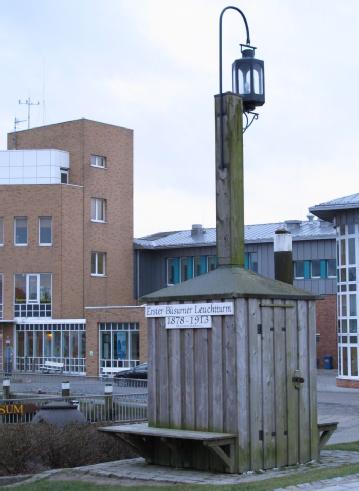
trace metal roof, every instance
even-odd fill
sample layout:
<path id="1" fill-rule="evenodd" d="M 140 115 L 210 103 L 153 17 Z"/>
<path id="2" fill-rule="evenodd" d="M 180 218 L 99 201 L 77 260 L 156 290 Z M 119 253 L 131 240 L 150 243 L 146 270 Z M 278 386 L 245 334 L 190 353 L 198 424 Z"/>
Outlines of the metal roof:
<path id="1" fill-rule="evenodd" d="M 294 241 L 324 239 L 335 239 L 335 231 L 332 224 L 324 221 L 318 220 L 298 221 L 300 220 L 289 220 L 285 222 L 250 225 L 245 226 L 245 243 L 272 242 L 275 231 L 279 228 L 287 228 L 291 233 Z M 215 246 L 216 242 L 216 228 L 203 228 L 201 232 L 198 232 L 192 235 L 192 230 L 177 231 L 154 234 L 133 240 L 135 249 L 161 249 L 185 247 Z"/>
<path id="2" fill-rule="evenodd" d="M 308 300 L 310 299 L 321 298 L 311 293 L 295 287 L 291 285 L 262 276 L 240 267 L 230 266 L 232 267 L 220 267 L 212 271 L 175 285 L 158 290 L 142 297 L 140 301 L 149 302 L 181 300 L 197 300 L 250 297 L 260 298 L 303 299 Z"/>
<path id="3" fill-rule="evenodd" d="M 338 198 L 316 205 L 310 208 L 310 212 L 314 214 L 320 218 L 326 220 L 332 220 L 337 210 L 346 210 L 359 208 L 359 193 L 358 193 Z"/>

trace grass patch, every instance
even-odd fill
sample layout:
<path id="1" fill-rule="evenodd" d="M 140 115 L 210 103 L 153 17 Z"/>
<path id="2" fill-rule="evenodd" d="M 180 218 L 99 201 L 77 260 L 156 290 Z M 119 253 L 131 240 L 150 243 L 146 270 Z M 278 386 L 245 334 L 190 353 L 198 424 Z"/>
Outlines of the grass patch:
<path id="1" fill-rule="evenodd" d="M 354 451 L 359 452 L 359 440 L 354 442 L 340 443 L 328 445 L 323 449 L 327 450 L 335 450 Z"/>
<path id="2" fill-rule="evenodd" d="M 18 486 L 21 491 L 107 491 L 111 490 L 152 491 L 157 488 L 161 491 L 173 491 L 174 486 L 179 491 L 200 491 L 204 490 L 213 491 L 271 491 L 279 487 L 283 487 L 337 477 L 340 477 L 359 473 L 359 464 L 349 464 L 335 468 L 323 469 L 315 469 L 305 472 L 295 473 L 295 469 L 291 475 L 275 478 L 264 479 L 260 481 L 228 485 L 184 485 L 178 484 L 159 486 L 137 486 L 103 485 L 97 485 L 81 481 L 50 481 L 46 480 L 26 485 L 26 484 Z"/>

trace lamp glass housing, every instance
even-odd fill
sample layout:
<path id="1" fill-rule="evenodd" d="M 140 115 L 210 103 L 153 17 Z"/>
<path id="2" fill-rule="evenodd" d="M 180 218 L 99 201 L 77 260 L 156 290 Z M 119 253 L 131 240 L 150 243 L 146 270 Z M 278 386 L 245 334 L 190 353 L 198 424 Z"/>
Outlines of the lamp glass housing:
<path id="1" fill-rule="evenodd" d="M 243 101 L 243 106 L 245 111 L 252 111 L 258 106 L 264 105 L 265 99 L 264 74 L 264 61 L 254 58 L 255 48 L 249 47 L 245 47 L 242 51 L 242 58 L 234 61 L 232 65 L 232 88 L 233 92 L 241 96 Z"/>

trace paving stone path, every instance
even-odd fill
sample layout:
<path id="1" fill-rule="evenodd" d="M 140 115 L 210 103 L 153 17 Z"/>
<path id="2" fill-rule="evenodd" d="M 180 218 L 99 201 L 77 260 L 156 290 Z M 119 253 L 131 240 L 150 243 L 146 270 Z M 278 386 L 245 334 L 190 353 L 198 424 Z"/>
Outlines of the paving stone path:
<path id="1" fill-rule="evenodd" d="M 322 451 L 320 463 L 313 463 L 282 469 L 276 469 L 258 473 L 248 473 L 241 475 L 220 474 L 184 469 L 175 469 L 167 467 L 154 465 L 147 465 L 142 458 L 131 459 L 97 464 L 69 469 L 52 470 L 36 475 L 24 481 L 28 483 L 44 479 L 69 480 L 67 479 L 86 481 L 100 484 L 147 485 L 158 487 L 162 485 L 179 483 L 184 484 L 198 484 L 217 485 L 246 483 L 291 475 L 300 475 L 315 469 L 329 469 L 345 464 L 359 463 L 359 452 L 333 451 Z M 359 489 L 359 474 L 344 477 L 318 481 L 319 482 L 301 484 L 280 489 L 280 490 L 293 491 L 303 490 L 308 491 L 320 490 L 325 491 L 343 491 L 349 489 Z"/>

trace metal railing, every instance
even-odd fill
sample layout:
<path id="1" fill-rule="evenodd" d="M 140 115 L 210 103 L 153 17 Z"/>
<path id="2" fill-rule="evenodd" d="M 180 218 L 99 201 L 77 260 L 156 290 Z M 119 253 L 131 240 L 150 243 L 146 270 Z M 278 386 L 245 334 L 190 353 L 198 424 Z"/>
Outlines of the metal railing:
<path id="1" fill-rule="evenodd" d="M 85 417 L 88 423 L 107 422 L 138 422 L 147 420 L 147 393 L 136 393 L 134 394 L 126 394 L 106 396 L 102 395 L 77 396 L 75 395 L 65 397 L 51 396 L 44 397 L 24 396 L 20 398 L 12 399 L 0 400 L 0 424 L 17 423 L 30 423 L 37 412 L 43 407 L 52 402 L 69 402 L 77 406 L 77 408 Z"/>

